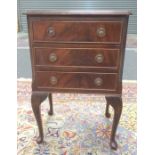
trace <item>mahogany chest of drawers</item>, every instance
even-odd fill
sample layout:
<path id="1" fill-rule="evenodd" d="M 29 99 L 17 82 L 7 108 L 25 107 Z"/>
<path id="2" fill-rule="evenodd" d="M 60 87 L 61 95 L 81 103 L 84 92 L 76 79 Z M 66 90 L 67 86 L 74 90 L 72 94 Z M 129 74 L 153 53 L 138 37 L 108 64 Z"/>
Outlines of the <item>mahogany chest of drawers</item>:
<path id="1" fill-rule="evenodd" d="M 67 10 L 57 11 L 53 10 L 51 11 L 31 11 L 27 12 L 28 27 L 29 33 L 30 49 L 32 69 L 32 91 L 31 102 L 33 111 L 35 115 L 39 130 L 38 144 L 39 143 L 43 142 L 43 130 L 40 111 L 40 105 L 47 97 L 49 98 L 50 108 L 49 114 L 53 115 L 52 96 L 52 92 L 67 92 L 90 93 L 100 93 L 104 94 L 107 102 L 105 116 L 110 118 L 109 109 L 109 104 L 114 108 L 114 115 L 110 143 L 111 149 L 117 149 L 117 144 L 115 138 L 116 131 L 122 110 L 122 101 L 121 97 L 122 91 L 122 76 L 125 48 L 128 20 L 130 13 L 129 11 L 92 10 L 87 11 L 79 10 L 75 11 L 71 10 L 65 11 Z"/>

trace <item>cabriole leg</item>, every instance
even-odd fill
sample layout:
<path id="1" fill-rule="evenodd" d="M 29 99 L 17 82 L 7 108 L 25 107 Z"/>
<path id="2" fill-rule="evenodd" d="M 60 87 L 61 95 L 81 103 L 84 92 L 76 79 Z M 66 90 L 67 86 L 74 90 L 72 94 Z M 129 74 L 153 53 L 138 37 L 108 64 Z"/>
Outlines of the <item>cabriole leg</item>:
<path id="1" fill-rule="evenodd" d="M 35 117 L 37 122 L 39 133 L 39 137 L 37 138 L 37 142 L 38 144 L 43 142 L 44 134 L 43 136 L 43 131 L 42 122 L 41 115 L 40 106 L 43 101 L 47 98 L 48 94 L 49 93 L 41 92 L 32 92 L 31 99 L 32 111 L 33 109 L 34 115 Z"/>
<path id="2" fill-rule="evenodd" d="M 122 98 L 120 97 L 106 97 L 107 103 L 111 105 L 113 107 L 114 111 L 114 115 L 112 128 L 111 135 L 110 143 L 110 147 L 115 150 L 117 149 L 117 143 L 115 139 L 116 132 L 120 118 L 122 111 Z"/>
<path id="3" fill-rule="evenodd" d="M 50 109 L 48 113 L 49 115 L 53 115 L 53 105 L 52 94 L 50 92 L 48 95 L 49 101 Z"/>
<path id="4" fill-rule="evenodd" d="M 110 116 L 109 107 L 110 106 L 109 103 L 106 103 L 106 107 L 105 116 L 108 118 L 110 118 L 111 114 Z"/>

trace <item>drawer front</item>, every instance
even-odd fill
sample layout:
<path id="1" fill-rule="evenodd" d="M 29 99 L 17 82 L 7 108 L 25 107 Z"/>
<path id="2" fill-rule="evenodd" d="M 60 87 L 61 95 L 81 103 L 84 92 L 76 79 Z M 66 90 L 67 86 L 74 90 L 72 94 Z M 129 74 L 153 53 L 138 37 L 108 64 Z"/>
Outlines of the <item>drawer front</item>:
<path id="1" fill-rule="evenodd" d="M 96 67 L 113 69 L 117 69 L 118 68 L 119 56 L 119 52 L 121 52 L 117 49 L 102 49 L 104 48 L 98 49 L 86 49 L 82 48 L 78 49 L 67 48 L 63 49 L 59 48 L 54 49 L 52 48 L 36 48 L 34 49 L 35 55 L 35 65 L 38 66 L 46 66 L 51 67 L 55 66 L 62 67 L 86 67 Z"/>
<path id="2" fill-rule="evenodd" d="M 44 88 L 44 89 L 48 88 L 55 89 L 53 88 L 59 89 L 57 88 L 64 89 L 81 89 L 102 90 L 106 90 L 115 91 L 117 86 L 118 75 L 114 73 L 91 73 L 81 72 L 83 73 L 75 72 L 61 72 L 43 71 L 37 71 L 35 75 L 36 79 L 36 83 L 38 88 Z"/>
<path id="3" fill-rule="evenodd" d="M 33 40 L 36 41 L 41 41 L 48 42 L 46 41 L 55 42 L 96 42 L 115 43 L 119 43 L 121 42 L 122 28 L 122 24 L 124 24 L 120 21 L 57 21 L 47 20 L 39 21 L 35 20 L 37 21 L 32 21 L 33 33 Z"/>

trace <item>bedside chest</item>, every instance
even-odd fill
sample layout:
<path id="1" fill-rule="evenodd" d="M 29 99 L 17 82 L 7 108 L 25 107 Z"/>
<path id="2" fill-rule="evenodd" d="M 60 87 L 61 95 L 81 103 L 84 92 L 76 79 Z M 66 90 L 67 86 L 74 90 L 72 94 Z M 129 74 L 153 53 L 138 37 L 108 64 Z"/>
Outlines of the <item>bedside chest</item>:
<path id="1" fill-rule="evenodd" d="M 127 11 L 102 10 L 91 10 L 87 11 L 81 10 L 63 10 L 59 11 L 53 10 L 51 11 L 28 11 L 27 13 L 30 47 L 32 70 L 32 91 L 31 102 L 33 111 L 38 125 L 39 135 L 37 142 L 39 143 L 43 142 L 43 130 L 41 118 L 40 107 L 41 103 L 48 97 L 50 107 L 49 114 L 53 115 L 52 96 L 52 92 L 64 92 L 87 93 L 99 93 L 104 94 L 107 102 L 105 115 L 110 118 L 109 105 L 113 107 L 114 111 L 114 115 L 111 136 L 110 143 L 111 149 L 117 149 L 117 144 L 115 138 L 116 131 L 122 111 L 122 76 L 126 39 L 128 22 L 128 18 L 131 13 Z"/>

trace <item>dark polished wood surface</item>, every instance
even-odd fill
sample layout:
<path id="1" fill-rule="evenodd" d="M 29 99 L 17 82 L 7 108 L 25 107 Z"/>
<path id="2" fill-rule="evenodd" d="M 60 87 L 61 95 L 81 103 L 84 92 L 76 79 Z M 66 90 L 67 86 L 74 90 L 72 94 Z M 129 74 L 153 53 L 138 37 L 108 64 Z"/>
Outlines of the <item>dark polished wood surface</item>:
<path id="1" fill-rule="evenodd" d="M 78 9 L 74 10 L 62 9 L 61 10 L 57 9 L 56 10 L 52 9 L 54 10 L 46 10 L 42 11 L 38 10 L 34 10 L 26 11 L 25 14 L 30 15 L 62 15 L 60 16 L 66 15 L 70 15 L 68 16 L 75 15 L 92 15 L 90 16 L 95 15 L 93 16 L 100 15 L 106 15 L 110 16 L 109 15 L 115 16 L 122 15 L 120 16 L 124 15 L 128 15 L 127 16 L 132 14 L 130 10 L 111 10 L 107 9 L 109 10 L 103 9 L 105 10 L 101 9 L 103 10 L 91 10 L 93 9 L 89 10 L 84 9 L 82 10 L 83 9 L 77 10 Z"/>
<path id="2" fill-rule="evenodd" d="M 116 131 L 122 111 L 122 101 L 121 97 L 122 93 L 122 75 L 124 59 L 126 38 L 128 22 L 128 18 L 131 13 L 128 11 L 104 10 L 97 10 L 81 11 L 83 10 L 57 11 L 54 10 L 50 11 L 35 11 L 27 12 L 28 25 L 32 68 L 32 94 L 31 101 L 32 107 L 39 129 L 39 134 L 38 143 L 42 143 L 44 139 L 40 108 L 41 103 L 48 97 L 50 106 L 49 115 L 53 115 L 52 92 L 67 92 L 90 93 L 101 93 L 105 95 L 107 101 L 106 114 L 105 112 L 106 117 L 110 117 L 109 106 L 112 106 L 114 110 L 114 115 L 110 143 L 111 149 L 117 149 L 117 144 L 115 138 Z"/>
<path id="3" fill-rule="evenodd" d="M 48 41 L 67 42 L 103 42 L 116 43 L 120 43 L 121 39 L 122 27 L 122 21 L 109 21 L 106 19 L 102 19 L 102 21 L 87 21 L 83 19 L 83 21 L 73 20 L 75 21 L 63 20 L 64 21 L 51 20 L 44 18 L 44 20 L 37 20 L 33 21 L 32 25 L 33 29 L 33 37 L 34 41 Z M 100 29 L 105 29 L 105 33 L 106 33 L 104 37 L 101 37 L 97 34 Z M 113 36 L 109 35 L 112 34 L 113 34 Z M 51 33 L 49 33 L 50 31 L 51 29 Z"/>
<path id="4" fill-rule="evenodd" d="M 114 73 L 98 73 L 80 72 L 59 72 L 39 71 L 37 72 L 36 73 L 36 84 L 38 88 L 51 88 L 51 91 L 55 89 L 53 88 L 63 88 L 68 89 L 72 88 L 77 89 L 99 89 L 107 90 L 116 91 L 117 85 L 118 74 Z M 55 82 L 52 83 L 51 78 L 53 77 L 55 78 Z"/>
<path id="5" fill-rule="evenodd" d="M 37 47 L 39 48 L 34 48 L 35 60 L 36 67 L 37 66 L 47 66 L 51 68 L 55 66 L 60 67 L 85 67 L 83 68 L 89 67 L 91 68 L 96 67 L 105 68 L 117 71 L 118 70 L 119 60 L 120 50 L 118 49 L 113 49 L 107 48 L 109 49 L 101 48 L 57 48 L 53 48 L 47 47 L 43 48 L 42 46 L 41 48 Z"/>

